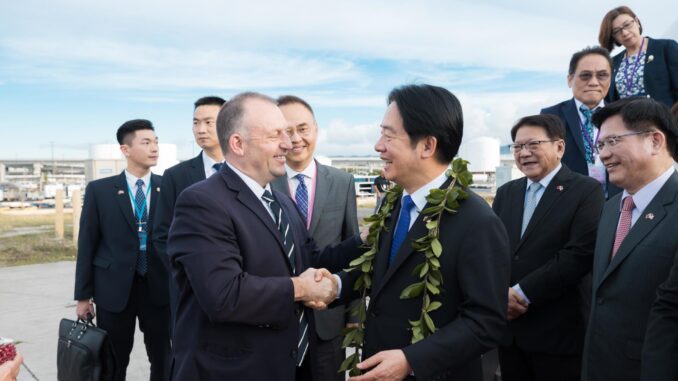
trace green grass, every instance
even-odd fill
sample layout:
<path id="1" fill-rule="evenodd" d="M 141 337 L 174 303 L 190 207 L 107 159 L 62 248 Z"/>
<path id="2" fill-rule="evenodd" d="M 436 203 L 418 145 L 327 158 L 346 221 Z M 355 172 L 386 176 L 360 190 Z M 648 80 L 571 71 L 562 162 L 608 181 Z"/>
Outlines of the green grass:
<path id="1" fill-rule="evenodd" d="M 43 232 L 0 238 L 0 267 L 21 265 L 43 263 L 75 259 L 76 250 L 72 242 L 72 214 L 65 214 L 64 228 L 65 232 L 64 240 L 56 240 L 54 229 L 54 215 L 37 215 L 33 214 L 17 215 L 0 214 L 0 235 L 12 232 L 17 228 L 49 226 L 48 230 Z"/>

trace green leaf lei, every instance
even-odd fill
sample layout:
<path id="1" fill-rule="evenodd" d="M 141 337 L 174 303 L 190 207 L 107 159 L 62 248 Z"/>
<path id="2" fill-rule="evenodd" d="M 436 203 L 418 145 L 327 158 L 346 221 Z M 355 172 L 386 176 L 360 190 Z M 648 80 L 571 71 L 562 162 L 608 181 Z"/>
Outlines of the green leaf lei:
<path id="1" fill-rule="evenodd" d="M 411 343 L 415 343 L 436 331 L 435 325 L 429 314 L 442 306 L 442 302 L 431 300 L 441 293 L 443 280 L 439 258 L 442 253 L 442 246 L 439 239 L 440 235 L 439 226 L 444 212 L 456 214 L 461 201 L 469 197 L 465 190 L 472 182 L 472 174 L 467 170 L 468 161 L 457 157 L 452 163 L 446 174 L 453 179 L 446 189 L 432 189 L 426 199 L 430 206 L 422 211 L 428 234 L 415 240 L 412 245 L 415 250 L 423 254 L 425 260 L 414 269 L 413 274 L 418 276 L 420 281 L 407 286 L 400 295 L 401 299 L 422 297 L 422 307 L 419 320 L 409 321 L 412 333 Z M 390 217 L 396 203 L 402 196 L 403 188 L 397 185 L 386 193 L 385 200 L 379 211 L 365 220 L 369 225 L 369 231 L 365 247 L 369 250 L 351 262 L 348 270 L 361 272 L 353 287 L 360 295 L 360 303 L 351 309 L 351 314 L 357 317 L 358 323 L 353 327 L 344 329 L 343 348 L 353 347 L 356 351 L 347 357 L 341 365 L 339 372 L 349 371 L 351 377 L 362 373 L 356 366 L 360 361 L 363 348 L 364 332 L 367 310 L 367 298 L 372 285 L 373 260 L 379 251 L 380 235 L 388 230 L 385 221 Z"/>

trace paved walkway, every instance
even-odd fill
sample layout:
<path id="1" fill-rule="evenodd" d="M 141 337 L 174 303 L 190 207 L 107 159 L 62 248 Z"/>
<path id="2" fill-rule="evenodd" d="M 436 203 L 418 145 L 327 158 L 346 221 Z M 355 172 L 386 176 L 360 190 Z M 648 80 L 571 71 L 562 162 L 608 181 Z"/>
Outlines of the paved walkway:
<path id="1" fill-rule="evenodd" d="M 56 353 L 59 321 L 63 318 L 75 319 L 75 305 L 73 297 L 75 262 L 58 262 L 56 263 L 0 268 L 0 336 L 9 337 L 22 342 L 18 347 L 28 365 L 40 381 L 49 381 L 56 380 Z M 149 379 L 149 365 L 143 343 L 143 336 L 137 328 L 135 343 L 127 373 L 127 379 L 132 381 Z M 29 381 L 34 379 L 23 368 L 18 378 L 19 381 Z"/>

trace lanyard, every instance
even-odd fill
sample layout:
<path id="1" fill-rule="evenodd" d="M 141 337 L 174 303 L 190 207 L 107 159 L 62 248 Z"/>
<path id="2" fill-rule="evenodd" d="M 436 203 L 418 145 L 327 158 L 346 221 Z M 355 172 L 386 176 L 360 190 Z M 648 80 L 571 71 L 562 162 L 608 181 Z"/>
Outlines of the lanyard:
<path id="1" fill-rule="evenodd" d="M 624 73 L 627 94 L 630 94 L 630 89 L 633 81 L 632 81 L 637 71 L 638 67 L 638 63 L 643 52 L 643 50 L 645 39 L 643 38 L 637 55 L 636 55 L 630 77 L 627 72 L 630 65 L 630 61 L 627 61 L 627 65 L 625 66 Z"/>
<path id="2" fill-rule="evenodd" d="M 130 197 L 134 206 L 135 214 L 135 218 L 137 219 L 137 223 L 141 223 L 142 217 L 143 219 L 143 214 L 146 208 L 147 198 L 148 194 L 143 192 L 143 188 L 141 193 L 144 193 L 144 198 L 143 202 L 141 206 L 138 206 L 135 200 L 135 198 L 129 185 L 130 184 L 127 184 Z M 147 189 L 150 191 L 151 187 L 151 181 L 149 178 L 149 181 Z"/>
<path id="3" fill-rule="evenodd" d="M 581 118 L 579 118 L 579 123 L 582 134 L 585 138 L 585 142 L 589 147 L 591 151 L 591 162 L 594 162 L 593 156 L 595 151 L 594 148 L 594 142 L 597 142 L 599 137 L 600 132 L 600 128 L 598 131 L 596 135 L 595 140 L 593 140 L 593 136 L 591 135 L 587 132 L 585 127 L 581 120 Z M 589 123 L 591 123 L 590 119 L 589 118 Z M 587 158 L 587 161 L 589 161 L 589 158 Z"/>

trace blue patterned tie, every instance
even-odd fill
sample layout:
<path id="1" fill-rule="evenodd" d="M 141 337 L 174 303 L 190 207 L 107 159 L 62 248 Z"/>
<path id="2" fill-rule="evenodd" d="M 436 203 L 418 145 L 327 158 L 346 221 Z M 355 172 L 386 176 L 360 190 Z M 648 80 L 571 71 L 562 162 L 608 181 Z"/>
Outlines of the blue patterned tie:
<path id="1" fill-rule="evenodd" d="M 293 235 L 289 232 L 289 224 L 286 216 L 279 204 L 267 189 L 261 197 L 269 206 L 274 216 L 275 222 L 283 240 L 283 245 L 287 254 L 287 257 L 292 267 L 293 274 L 295 272 L 294 247 Z M 309 337 L 308 330 L 309 324 L 303 308 L 299 318 L 299 339 L 296 360 L 299 367 L 303 360 L 309 346 Z"/>
<path id="2" fill-rule="evenodd" d="M 521 237 L 522 237 L 536 208 L 537 202 L 536 194 L 543 186 L 537 182 L 533 182 L 528 188 L 526 204 L 524 209 L 522 225 L 521 232 Z"/>
<path id="3" fill-rule="evenodd" d="M 399 215 L 397 226 L 393 236 L 389 260 L 389 265 L 393 262 L 399 249 L 403 243 L 407 235 L 410 224 L 410 214 L 411 208 L 415 205 L 410 195 L 405 195 L 402 200 L 402 206 Z"/>
<path id="4" fill-rule="evenodd" d="M 304 175 L 300 173 L 294 177 L 300 182 L 296 189 L 295 196 L 295 200 L 299 210 L 300 210 L 305 222 L 308 223 L 308 191 L 304 181 Z"/>
<path id="5" fill-rule="evenodd" d="M 216 171 L 214 172 L 219 172 L 223 164 L 224 163 L 216 163 L 212 165 L 212 168 Z"/>
<path id="6" fill-rule="evenodd" d="M 586 158 L 587 162 L 594 163 L 593 149 L 590 144 L 594 144 L 593 127 L 591 120 L 592 115 L 592 111 L 587 106 L 582 104 L 579 109 L 584 117 L 584 121 L 583 125 L 587 136 L 584 137 L 584 142 Z"/>
<path id="7" fill-rule="evenodd" d="M 146 248 L 147 242 L 147 234 L 148 216 L 146 208 L 146 196 L 143 191 L 144 181 L 139 178 L 136 182 L 137 189 L 135 196 L 135 215 L 138 225 L 138 234 L 140 246 L 138 257 L 137 255 L 136 272 L 140 275 L 145 275 L 148 269 L 147 260 L 147 252 Z M 137 215 L 136 211 L 142 211 L 141 218 Z"/>

